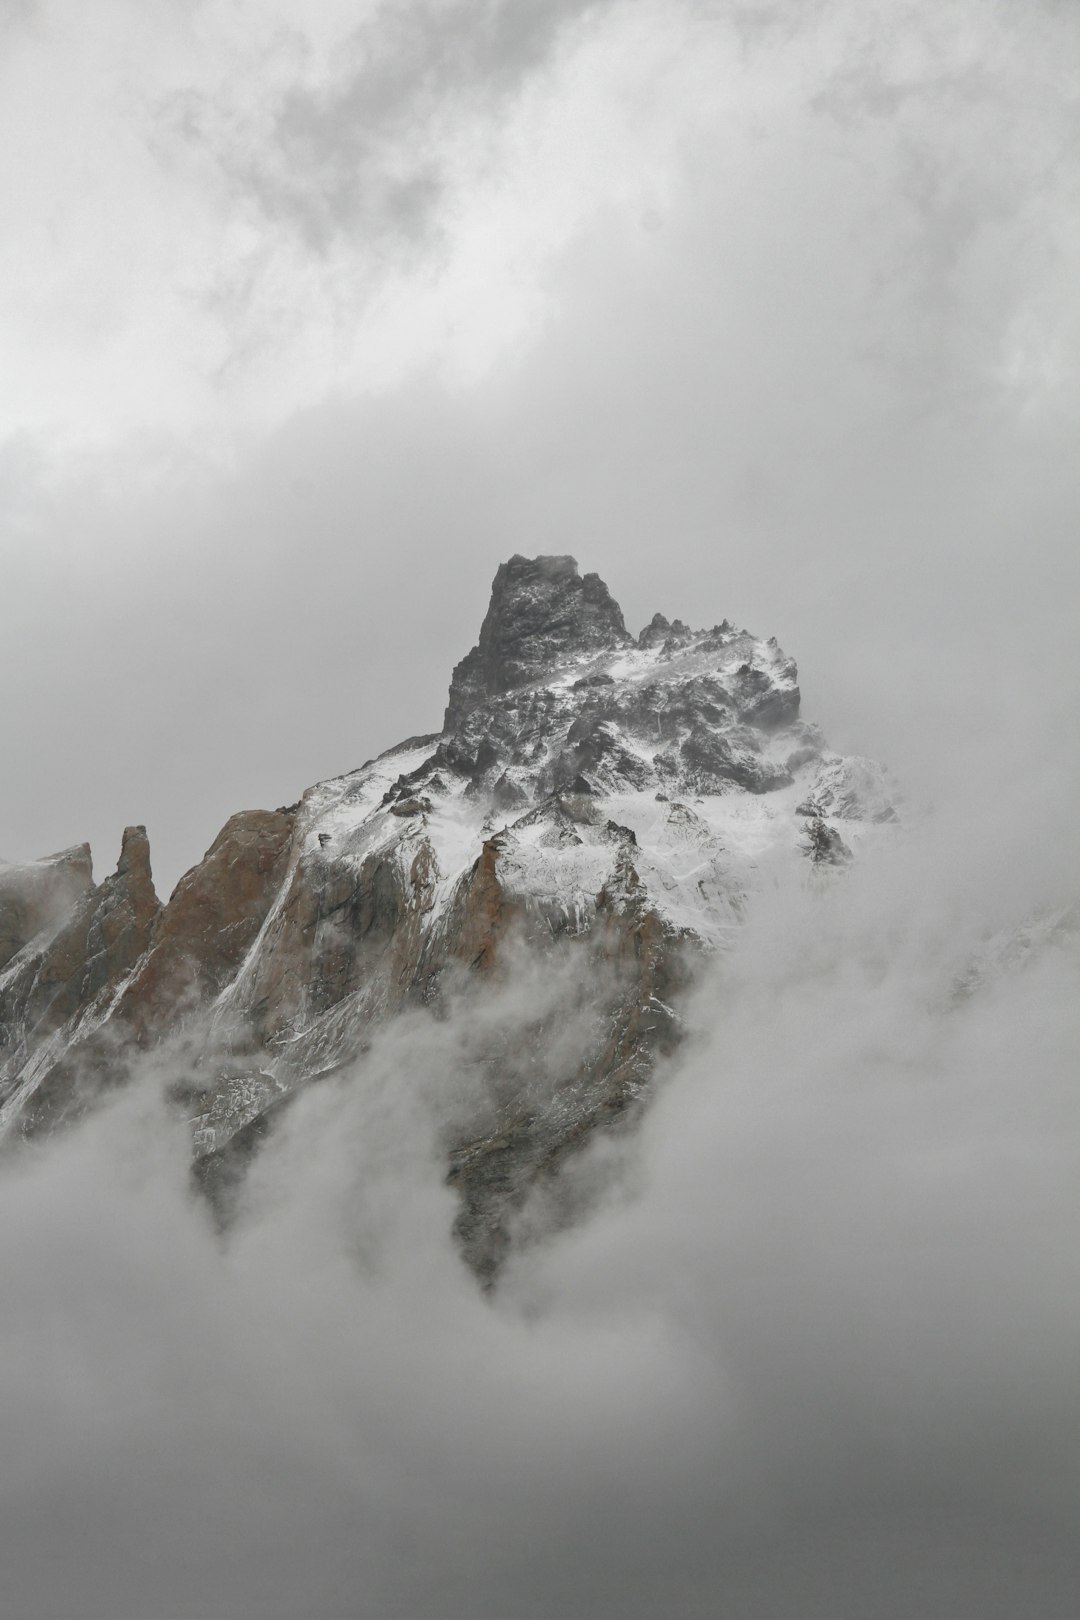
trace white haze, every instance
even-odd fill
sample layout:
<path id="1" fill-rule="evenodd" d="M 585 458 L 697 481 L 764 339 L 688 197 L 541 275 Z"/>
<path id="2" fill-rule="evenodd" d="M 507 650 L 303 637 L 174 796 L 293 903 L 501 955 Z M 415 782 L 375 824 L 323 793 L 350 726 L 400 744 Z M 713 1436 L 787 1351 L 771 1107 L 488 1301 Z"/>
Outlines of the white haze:
<path id="1" fill-rule="evenodd" d="M 1080 1262 L 1075 1079 L 1077 936 L 1061 930 L 996 978 L 992 936 L 1068 899 L 1072 833 L 1050 803 L 1016 789 L 995 798 L 944 804 L 835 882 L 761 893 L 736 953 L 707 973 L 687 1016 L 688 1039 L 637 1135 L 596 1142 L 568 1174 L 592 1212 L 575 1227 L 524 1247 L 491 1300 L 480 1294 L 449 1236 L 456 1200 L 443 1183 L 438 1144 L 446 1124 L 475 1107 L 475 1029 L 467 1002 L 442 1026 L 418 1018 L 383 1033 L 351 1076 L 309 1090 L 254 1165 L 241 1222 L 224 1244 L 187 1188 L 187 1139 L 161 1102 L 161 1074 L 146 1080 L 87 1125 L 8 1164 L 0 1186 L 1 1612 L 19 1617 L 653 1615 L 844 1617 L 1071 1615 L 1080 1571 L 1074 1512 L 1080 1481 Z M 488 1029 L 552 1010 L 520 977 L 488 1011 Z M 952 990 L 991 940 L 984 984 L 958 999 Z"/>
<path id="2" fill-rule="evenodd" d="M 0 547 L 5 708 L 0 857 L 25 860 L 89 838 L 99 878 L 112 868 L 124 824 L 144 821 L 163 895 L 237 809 L 291 803 L 306 786 L 440 723 L 450 669 L 474 641 L 495 567 L 513 552 L 568 551 L 606 579 L 635 631 L 656 612 L 776 635 L 801 667 L 806 709 L 838 748 L 876 754 L 927 793 L 962 737 L 993 725 L 1003 697 L 1021 716 L 1075 703 L 1078 491 L 1077 146 L 1080 9 L 1058 0 L 752 0 L 368 0 L 200 0 L 196 3 L 29 1 L 0 8 Z"/>
<path id="3" fill-rule="evenodd" d="M 4 211 L 0 489 L 5 709 L 0 855 L 21 860 L 91 836 L 100 877 L 127 821 L 146 821 L 165 890 L 239 807 L 287 802 L 309 783 L 439 722 L 450 667 L 474 639 L 493 567 L 512 551 L 569 550 L 607 579 L 635 628 L 654 611 L 774 633 L 800 661 L 806 709 L 835 744 L 884 757 L 911 794 L 901 837 L 827 889 L 761 894 L 737 954 L 710 975 L 687 1014 L 688 1040 L 633 1141 L 597 1143 L 570 1173 L 592 1215 L 523 1253 L 489 1301 L 459 1262 L 437 1148 L 447 1117 L 476 1108 L 468 1021 L 387 1031 L 349 1081 L 312 1089 L 255 1165 L 246 1216 L 225 1245 L 188 1189 L 187 1142 L 154 1074 L 81 1129 L 5 1162 L 0 1180 L 0 1612 L 17 1620 L 214 1617 L 665 1615 L 892 1620 L 1076 1615 L 1080 1450 L 1075 947 L 1062 937 L 950 1008 L 949 988 L 986 936 L 1076 896 L 1077 842 L 1076 6 L 1060 3 L 449 5 L 463 46 L 431 53 L 438 6 L 394 0 L 401 28 L 365 36 L 375 5 L 0 1 Z M 531 995 L 492 1016 L 539 1014 Z"/>

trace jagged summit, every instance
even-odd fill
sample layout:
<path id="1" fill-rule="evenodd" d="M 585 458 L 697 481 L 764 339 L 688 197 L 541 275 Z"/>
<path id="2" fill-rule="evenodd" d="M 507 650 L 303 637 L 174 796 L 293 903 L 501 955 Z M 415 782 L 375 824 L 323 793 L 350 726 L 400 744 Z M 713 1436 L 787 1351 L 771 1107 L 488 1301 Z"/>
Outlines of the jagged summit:
<path id="1" fill-rule="evenodd" d="M 438 1009 L 463 974 L 478 993 L 525 949 L 539 962 L 565 961 L 580 997 L 595 999 L 582 1044 L 545 1069 L 543 1030 L 521 1028 L 522 1067 L 504 1035 L 476 1060 L 494 1086 L 487 1124 L 463 1117 L 447 1136 L 448 1175 L 461 1197 L 459 1229 L 467 1259 L 481 1276 L 492 1277 L 511 1238 L 515 1209 L 591 1132 L 643 1103 L 654 1061 L 678 1040 L 678 1002 L 702 955 L 731 946 L 750 898 L 762 882 L 826 881 L 894 816 L 889 782 L 874 762 L 831 755 L 818 728 L 802 720 L 796 664 L 777 645 L 723 621 L 704 631 L 657 613 L 635 641 L 605 583 L 567 556 L 511 558 L 498 569 L 477 644 L 454 670 L 443 732 L 411 739 L 351 773 L 316 784 L 291 808 L 237 814 L 162 908 L 154 895 L 145 832 L 129 828 L 116 874 L 92 886 L 88 851 L 70 852 L 37 870 L 0 868 L 0 1124 L 16 1137 L 54 1129 L 154 1053 L 177 1064 L 174 1094 L 190 1123 L 197 1178 L 224 1212 L 247 1160 L 286 1104 L 314 1079 L 352 1070 L 376 1026 L 412 1006 Z"/>
<path id="2" fill-rule="evenodd" d="M 499 811 L 522 809 L 554 792 L 601 795 L 612 792 L 723 793 L 736 786 L 757 794 L 792 784 L 792 770 L 821 753 L 821 734 L 800 722 L 797 668 L 772 639 L 765 642 L 723 621 L 707 631 L 656 614 L 636 640 L 627 631 L 620 608 L 597 574 L 580 575 L 572 556 L 514 557 L 498 569 L 478 643 L 454 671 L 443 731 L 432 754 L 388 791 L 388 799 L 439 795 L 452 783 Z"/>
<path id="3" fill-rule="evenodd" d="M 597 573 L 579 575 L 577 561 L 569 555 L 539 556 L 531 559 L 516 554 L 498 568 L 477 644 L 454 669 L 443 729 L 453 731 L 478 704 L 545 675 L 574 657 L 631 644 L 621 610 Z"/>
<path id="4" fill-rule="evenodd" d="M 648 625 L 643 628 L 638 638 L 638 646 L 645 648 L 663 644 L 672 638 L 688 638 L 692 633 L 687 625 L 678 618 L 672 623 L 661 613 L 657 612 Z"/>

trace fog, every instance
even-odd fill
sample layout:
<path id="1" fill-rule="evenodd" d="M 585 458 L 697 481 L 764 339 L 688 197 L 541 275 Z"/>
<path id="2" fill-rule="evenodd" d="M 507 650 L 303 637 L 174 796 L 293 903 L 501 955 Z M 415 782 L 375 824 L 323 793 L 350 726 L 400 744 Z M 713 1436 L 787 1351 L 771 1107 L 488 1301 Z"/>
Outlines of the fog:
<path id="1" fill-rule="evenodd" d="M 23 1153 L 0 1180 L 3 1612 L 29 1616 L 652 1615 L 928 1616 L 1074 1612 L 1080 1445 L 1076 1102 L 1076 933 L 1059 916 L 1067 891 L 1060 817 L 1020 790 L 973 821 L 970 802 L 946 802 L 831 882 L 767 888 L 752 906 L 739 948 L 707 971 L 686 1014 L 686 1040 L 637 1132 L 597 1141 L 566 1172 L 586 1218 L 559 1232 L 544 1209 L 526 1211 L 517 1259 L 489 1298 L 464 1268 L 450 1234 L 455 1208 L 438 1153 L 445 1128 L 476 1106 L 476 1007 L 465 997 L 442 1025 L 416 1018 L 386 1030 L 351 1074 L 308 1090 L 254 1164 L 236 1226 L 224 1240 L 187 1184 L 187 1138 L 163 1099 L 175 1071 L 159 1066 L 80 1129 Z M 485 1010 L 486 1032 L 549 1009 L 560 985 L 514 974 Z M 1050 919 L 1014 946 L 1035 905 Z"/>
<path id="2" fill-rule="evenodd" d="M 121 0 L 87 8 L 45 0 L 7 9 L 0 63 L 0 184 L 6 228 L 0 271 L 0 511 L 5 612 L 0 661 L 7 705 L 0 856 L 25 860 L 89 838 L 99 877 L 112 868 L 124 824 L 145 822 L 164 895 L 237 809 L 291 803 L 305 787 L 440 722 L 450 670 L 475 639 L 496 565 L 514 552 L 568 551 L 607 580 L 635 631 L 655 613 L 773 633 L 800 663 L 806 708 L 837 747 L 879 755 L 910 780 L 951 768 L 957 735 L 993 724 L 1001 699 L 1037 716 L 1075 702 L 1077 356 L 1077 8 L 1061 3 L 652 3 L 353 4 L 207 0 L 174 8 Z"/>
<path id="3" fill-rule="evenodd" d="M 800 663 L 805 712 L 837 747 L 883 758 L 907 787 L 901 832 L 831 883 L 763 888 L 735 952 L 710 967 L 685 1011 L 686 1037 L 638 1131 L 594 1144 L 565 1173 L 582 1220 L 561 1230 L 549 1206 L 526 1210 L 517 1259 L 488 1298 L 460 1262 L 440 1150 L 448 1127 L 477 1109 L 474 1007 L 384 1030 L 354 1072 L 308 1091 L 259 1155 L 227 1239 L 188 1186 L 188 1136 L 165 1099 L 179 1073 L 163 1061 L 80 1128 L 6 1160 L 0 1183 L 0 1612 L 15 1617 L 730 1616 L 876 1620 L 1076 1614 L 1080 1462 L 1076 968 L 1077 752 L 1076 7 L 1064 3 L 728 4 L 335 4 L 29 0 L 0 7 L 0 184 L 4 197 L 0 498 L 5 710 L 0 855 L 21 860 L 90 837 L 100 879 L 128 821 L 146 821 L 163 893 L 240 807 L 291 802 L 305 786 L 439 723 L 451 666 L 475 639 L 494 567 L 511 552 L 569 551 L 605 577 L 635 630 L 656 611 L 775 634 Z M 559 989 L 521 974 L 484 1015 L 511 1028 Z"/>

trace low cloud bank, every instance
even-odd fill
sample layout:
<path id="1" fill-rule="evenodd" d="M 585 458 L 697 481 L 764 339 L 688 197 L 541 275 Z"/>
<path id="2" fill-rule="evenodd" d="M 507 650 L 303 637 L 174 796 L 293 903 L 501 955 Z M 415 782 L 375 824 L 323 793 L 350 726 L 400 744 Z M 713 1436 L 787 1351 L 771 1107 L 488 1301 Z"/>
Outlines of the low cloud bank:
<path id="1" fill-rule="evenodd" d="M 308 1091 L 254 1165 L 242 1219 L 224 1243 L 189 1190 L 185 1136 L 162 1102 L 164 1076 L 152 1076 L 75 1132 L 26 1152 L 0 1179 L 0 1612 L 18 1616 L 656 1615 L 824 1616 L 1069 1615 L 1080 1570 L 1073 1523 L 1080 1475 L 1080 1308 L 1075 1081 L 1077 941 L 1063 910 L 1061 827 L 1032 802 L 944 808 L 832 883 L 759 896 L 738 951 L 710 971 L 688 1013 L 688 1039 L 639 1132 L 594 1143 L 568 1174 L 592 1212 L 575 1227 L 525 1245 L 492 1300 L 481 1296 L 450 1240 L 456 1201 L 444 1184 L 438 1146 L 447 1120 L 475 1106 L 474 1031 L 419 1021 L 385 1032 L 355 1073 Z M 1051 921 L 1023 932 L 1031 908 L 1051 906 Z"/>

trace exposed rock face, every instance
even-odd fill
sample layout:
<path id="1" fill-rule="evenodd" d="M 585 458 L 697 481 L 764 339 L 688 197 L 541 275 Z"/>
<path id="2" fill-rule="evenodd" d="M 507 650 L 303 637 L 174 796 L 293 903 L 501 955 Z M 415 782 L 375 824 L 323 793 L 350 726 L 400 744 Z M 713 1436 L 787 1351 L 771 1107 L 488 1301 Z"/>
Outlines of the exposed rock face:
<path id="1" fill-rule="evenodd" d="M 823 819 L 816 817 L 807 823 L 804 839 L 805 852 L 814 866 L 843 866 L 852 860 L 851 852 L 836 829 L 828 826 Z"/>
<path id="2" fill-rule="evenodd" d="M 32 938 L 55 928 L 93 887 L 90 845 L 84 844 L 23 866 L 0 864 L 0 971 Z"/>
<path id="3" fill-rule="evenodd" d="M 580 577 L 575 560 L 567 555 L 529 559 L 516 555 L 498 569 L 477 646 L 454 668 L 444 726 L 450 732 L 474 709 L 490 699 L 545 676 L 552 666 L 583 654 L 616 648 L 631 643 L 621 612 L 602 580 L 594 573 Z"/>
<path id="4" fill-rule="evenodd" d="M 377 1026 L 409 1006 L 441 1015 L 451 985 L 489 996 L 515 972 L 523 951 L 537 973 L 564 973 L 568 1004 L 478 1045 L 474 1062 L 487 1078 L 486 1107 L 460 1119 L 446 1139 L 448 1175 L 462 1197 L 458 1230 L 466 1258 L 481 1278 L 493 1278 L 515 1231 L 516 1213 L 538 1187 L 559 1188 L 559 1166 L 595 1129 L 633 1116 L 648 1094 L 653 1063 L 678 1041 L 678 1002 L 698 959 L 729 944 L 764 868 L 779 882 L 843 863 L 892 811 L 886 777 L 872 762 L 827 755 L 820 732 L 800 719 L 796 667 L 778 646 L 723 622 L 705 631 L 656 615 L 635 642 L 605 584 L 562 556 L 511 560 L 499 569 L 477 645 L 455 669 L 442 733 L 414 738 L 348 775 L 316 785 L 292 809 L 236 815 L 162 910 L 153 893 L 144 833 L 129 828 L 117 874 L 93 889 L 86 850 L 0 873 L 0 1118 L 14 1135 L 34 1133 L 78 1113 L 96 1094 L 148 1060 L 174 1064 L 177 1097 L 191 1123 L 196 1174 L 225 1217 L 248 1160 L 299 1089 L 358 1060 Z M 570 1044 L 557 1041 L 551 1019 L 576 1031 Z"/>
<path id="5" fill-rule="evenodd" d="M 116 873 L 97 887 L 84 890 L 63 920 L 33 937 L 12 957 L 0 979 L 0 1085 L 3 1089 L 3 1117 L 14 1117 L 27 1135 L 69 1112 L 70 1049 L 107 1018 L 115 994 L 146 950 L 161 907 L 153 887 L 145 828 L 129 827 L 125 830 Z"/>
<path id="6" fill-rule="evenodd" d="M 201 1008 L 218 996 L 232 980 L 256 938 L 287 870 L 295 812 L 244 812 L 231 817 L 201 862 L 183 877 L 156 923 L 147 949 L 117 1002 L 113 1015 L 128 1020 L 142 1045 L 149 1044 L 188 1008 Z"/>
<path id="7" fill-rule="evenodd" d="M 48 1067 L 30 1062 L 23 1071 L 24 1084 L 6 1099 L 5 1112 L 17 1114 L 17 1128 L 25 1135 L 34 1135 L 81 1111 L 94 1094 L 126 1079 L 135 1053 L 159 1043 L 187 1018 L 199 1022 L 236 973 L 256 937 L 287 868 L 294 813 L 256 811 L 233 816 L 201 862 L 180 881 L 167 907 L 162 909 L 153 890 L 145 828 L 127 828 L 116 875 L 91 894 L 56 939 L 28 988 L 26 974 L 14 977 L 9 994 L 14 1005 L 21 998 L 36 1020 L 29 1031 Z M 52 986 L 59 977 L 62 987 L 39 1016 L 39 985 Z M 42 1037 L 59 1022 L 63 1041 L 41 1045 Z M 89 976 L 71 967 L 85 956 L 92 971 Z M 104 951 L 94 949 L 99 938 L 107 944 Z"/>

